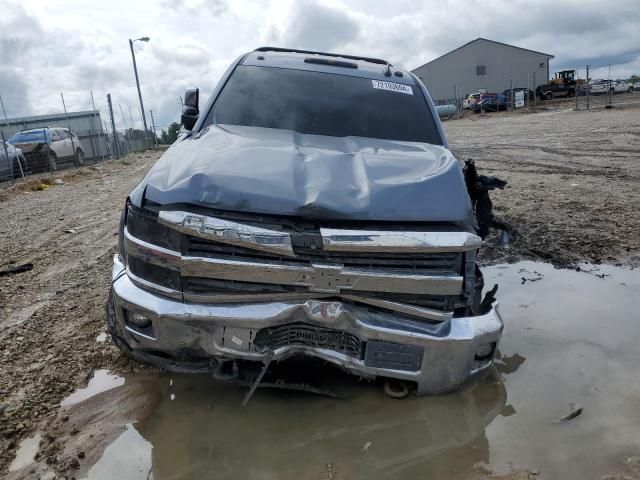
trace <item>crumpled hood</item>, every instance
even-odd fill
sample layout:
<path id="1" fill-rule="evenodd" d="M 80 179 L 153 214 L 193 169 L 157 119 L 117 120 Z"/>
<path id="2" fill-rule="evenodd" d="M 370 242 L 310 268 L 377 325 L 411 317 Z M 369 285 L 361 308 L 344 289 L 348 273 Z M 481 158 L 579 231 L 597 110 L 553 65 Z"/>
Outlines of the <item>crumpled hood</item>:
<path id="1" fill-rule="evenodd" d="M 157 162 L 131 195 L 132 202 L 140 207 L 143 198 L 162 205 L 185 203 L 238 212 L 285 215 L 321 219 L 344 219 L 385 221 L 456 222 L 472 228 L 474 223 L 472 210 L 461 166 L 449 150 L 443 147 L 427 144 L 354 137 L 341 138 L 301 134 L 290 131 L 250 127 L 226 126 L 212 126 L 198 134 L 179 139 Z"/>

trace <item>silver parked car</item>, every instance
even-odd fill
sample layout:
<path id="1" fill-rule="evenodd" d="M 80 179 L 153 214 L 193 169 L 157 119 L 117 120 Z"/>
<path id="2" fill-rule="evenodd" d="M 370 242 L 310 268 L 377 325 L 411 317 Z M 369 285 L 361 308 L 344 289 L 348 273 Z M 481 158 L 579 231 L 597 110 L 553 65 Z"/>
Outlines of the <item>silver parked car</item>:
<path id="1" fill-rule="evenodd" d="M 6 142 L 0 141 L 0 181 L 16 178 L 21 176 L 21 168 L 26 170 L 26 165 L 24 156 L 22 150 Z"/>
<path id="2" fill-rule="evenodd" d="M 320 358 L 363 378 L 383 378 L 388 395 L 402 396 L 414 388 L 419 395 L 447 392 L 482 374 L 492 366 L 504 324 L 493 301 L 497 285 L 482 298 L 484 281 L 475 256 L 492 221 L 487 178 L 478 176 L 473 163 L 462 163 L 451 154 L 436 109 L 425 87 L 416 76 L 379 59 L 265 47 L 240 57 L 228 70 L 201 111 L 198 89 L 187 90 L 182 122 L 187 131 L 164 154 L 126 200 L 120 227 L 120 246 L 113 263 L 111 295 L 107 305 L 108 326 L 117 345 L 135 358 L 176 372 L 209 372 L 214 378 L 243 382 L 256 388 L 272 363 L 299 356 Z"/>
<path id="3" fill-rule="evenodd" d="M 80 139 L 75 133 L 65 128 L 52 126 L 43 128 L 26 130 L 16 133 L 8 142 L 20 147 L 26 156 L 33 171 L 45 171 L 50 170 L 55 171 L 60 163 L 67 162 L 72 162 L 77 166 L 82 166 L 84 162 L 84 153 Z"/>

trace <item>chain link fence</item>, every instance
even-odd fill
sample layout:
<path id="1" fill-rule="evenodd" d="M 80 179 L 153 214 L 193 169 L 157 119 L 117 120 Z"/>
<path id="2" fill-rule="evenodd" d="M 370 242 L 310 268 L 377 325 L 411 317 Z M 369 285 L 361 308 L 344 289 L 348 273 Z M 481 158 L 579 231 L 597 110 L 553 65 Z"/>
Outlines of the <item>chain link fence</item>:
<path id="1" fill-rule="evenodd" d="M 53 114 L 8 118 L 2 102 L 4 121 L 0 121 L 0 182 L 11 181 L 39 173 L 51 173 L 61 169 L 78 167 L 88 164 L 94 164 L 106 159 L 119 158 L 133 152 L 137 152 L 150 148 L 155 148 L 157 140 L 153 131 L 135 128 L 133 110 L 137 111 L 137 123 L 143 124 L 140 110 L 127 107 L 129 118 L 124 117 L 124 110 L 120 105 L 121 118 L 114 117 L 111 102 L 111 96 L 107 95 L 104 111 L 96 107 L 91 93 L 91 110 L 68 111 L 61 93 L 63 112 Z"/>
<path id="2" fill-rule="evenodd" d="M 553 79 L 543 86 L 534 87 L 533 80 L 527 86 L 515 85 L 513 81 L 504 82 L 511 87 L 499 92 L 493 92 L 483 89 L 473 92 L 462 93 L 457 85 L 452 85 L 450 89 L 453 95 L 451 98 L 433 100 L 437 106 L 452 106 L 446 112 L 445 118 L 460 118 L 480 114 L 490 114 L 494 112 L 514 112 L 529 113 L 550 110 L 581 110 L 597 108 L 612 108 L 618 105 L 640 102 L 640 83 L 634 83 L 624 80 L 602 79 L 594 78 L 589 71 L 589 65 L 584 68 L 573 71 L 573 79 L 565 82 L 564 79 Z"/>

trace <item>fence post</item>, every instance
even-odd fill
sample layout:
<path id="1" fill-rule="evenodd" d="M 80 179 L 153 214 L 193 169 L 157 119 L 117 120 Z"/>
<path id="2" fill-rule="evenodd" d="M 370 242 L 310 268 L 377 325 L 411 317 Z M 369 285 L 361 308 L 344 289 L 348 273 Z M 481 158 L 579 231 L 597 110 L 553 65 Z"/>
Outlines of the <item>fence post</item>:
<path id="1" fill-rule="evenodd" d="M 119 106 L 121 113 L 122 119 L 125 126 L 125 132 L 127 132 L 126 140 L 128 145 L 128 150 L 127 154 L 133 151 L 131 145 L 131 134 L 128 133 L 128 128 L 126 123 L 126 119 L 121 105 L 120 103 Z"/>
<path id="2" fill-rule="evenodd" d="M 2 109 L 6 125 L 7 125 L 7 128 L 9 128 L 9 124 L 6 112 L 1 93 L 0 96 L 0 104 L 2 107 Z"/>
<path id="3" fill-rule="evenodd" d="M 527 74 L 527 89 L 528 89 L 526 97 L 526 101 L 529 114 L 531 111 L 531 100 L 529 94 L 529 90 L 533 91 L 534 93 L 534 98 L 535 96 L 535 85 L 533 89 L 530 88 L 530 74 Z"/>
<path id="4" fill-rule="evenodd" d="M 13 182 L 14 176 L 13 163 L 9 155 L 5 138 L 4 131 L 0 129 L 0 135 L 5 154 L 10 167 L 11 182 Z M 16 158 L 21 175 L 23 180 L 25 177 L 24 171 L 21 163 L 20 158 L 16 153 Z M 6 120 L 6 115 L 5 118 Z M 8 126 L 8 121 L 7 124 Z"/>
<path id="5" fill-rule="evenodd" d="M 575 110 L 577 111 L 579 110 L 579 106 L 578 101 L 580 87 L 579 80 L 579 68 L 576 68 L 576 86 L 574 96 L 575 94 Z"/>
<path id="6" fill-rule="evenodd" d="M 536 80 L 536 75 L 534 70 L 533 75 L 533 81 L 534 99 L 534 109 L 537 109 L 537 95 L 534 93 L 537 91 Z"/>
<path id="7" fill-rule="evenodd" d="M 62 91 L 61 93 L 60 93 L 64 111 L 69 135 L 71 142 L 73 154 L 74 161 L 74 165 L 79 166 L 76 154 L 76 150 L 73 138 L 73 136 L 71 133 L 70 123 L 69 120 L 63 95 Z"/>
<path id="8" fill-rule="evenodd" d="M 105 128 L 103 136 L 102 134 L 101 136 L 103 139 L 105 146 L 105 154 L 109 153 L 108 152 L 108 149 L 106 136 L 106 132 L 107 130 Z M 96 111 L 94 99 L 92 91 L 91 92 L 91 98 L 92 102 L 93 110 Z M 107 155 L 100 155 L 100 158 L 103 159 Z M 98 113 L 98 118 L 100 118 L 100 116 Z M 99 142 L 96 141 L 97 145 Z M 102 129 L 102 124 L 101 127 Z"/>
<path id="9" fill-rule="evenodd" d="M 114 147 L 115 157 L 116 159 L 119 158 L 119 152 L 117 134 L 113 112 L 111 96 L 108 92 L 107 96 L 107 100 L 110 118 L 112 127 Z"/>
<path id="10" fill-rule="evenodd" d="M 590 107 L 590 97 L 589 92 L 590 94 L 589 88 L 587 88 L 586 95 L 586 107 L 588 111 Z M 589 78 L 589 65 L 586 65 L 586 78 L 587 84 L 588 86 Z"/>
<path id="11" fill-rule="evenodd" d="M 150 114 L 152 123 L 152 129 L 154 137 L 154 149 L 157 149 L 157 138 L 155 124 L 152 110 L 150 110 Z"/>
<path id="12" fill-rule="evenodd" d="M 510 109 L 512 112 L 515 111 L 515 102 L 513 88 L 513 80 L 510 80 L 510 96 L 511 94 L 510 101 Z"/>

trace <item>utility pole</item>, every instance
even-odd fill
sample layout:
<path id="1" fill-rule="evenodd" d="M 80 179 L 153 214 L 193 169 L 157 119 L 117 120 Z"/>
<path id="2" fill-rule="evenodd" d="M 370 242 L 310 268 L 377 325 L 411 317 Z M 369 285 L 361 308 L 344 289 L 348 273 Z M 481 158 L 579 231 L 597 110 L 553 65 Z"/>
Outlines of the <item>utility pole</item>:
<path id="1" fill-rule="evenodd" d="M 133 47 L 133 43 L 138 40 L 148 42 L 150 38 L 146 37 L 143 37 L 138 39 L 134 40 L 129 39 L 129 43 L 132 56 L 134 71 L 136 82 L 139 99 L 142 116 L 144 129 L 144 134 L 146 142 L 148 148 L 147 127 L 146 120 L 144 110 L 143 101 L 141 93 L 135 55 Z"/>
<path id="2" fill-rule="evenodd" d="M 119 151 L 118 143 L 117 134 L 113 112 L 112 103 L 110 94 L 107 94 L 107 102 L 110 116 L 113 135 L 114 146 L 115 158 L 120 158 Z"/>
<path id="3" fill-rule="evenodd" d="M 154 146 L 157 150 L 157 138 L 155 124 L 152 110 L 150 110 L 150 113 L 152 125 L 152 129 L 154 137 Z"/>

